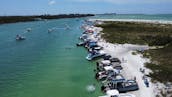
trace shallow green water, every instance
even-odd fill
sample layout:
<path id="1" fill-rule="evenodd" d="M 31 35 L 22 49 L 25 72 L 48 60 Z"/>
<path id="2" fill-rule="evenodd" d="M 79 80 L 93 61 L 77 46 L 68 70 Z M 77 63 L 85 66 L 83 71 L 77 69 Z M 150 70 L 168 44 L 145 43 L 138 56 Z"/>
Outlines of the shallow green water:
<path id="1" fill-rule="evenodd" d="M 95 64 L 92 62 L 88 62 L 85 58 L 87 52 L 84 48 L 80 47 L 76 47 L 75 44 L 79 41 L 78 38 L 81 35 L 82 31 L 79 27 L 82 23 L 82 19 L 77 20 L 75 19 L 61 19 L 59 20 L 53 20 L 45 22 L 45 21 L 34 22 L 20 23 L 8 24 L 0 25 L 0 97 L 96 97 L 101 94 L 100 89 L 97 82 L 94 78 L 94 73 L 93 69 L 95 68 Z M 18 42 L 14 39 L 16 34 L 20 34 L 24 32 L 26 28 L 32 28 L 32 31 L 23 34 L 27 39 L 23 41 Z M 62 27 L 67 23 L 71 28 L 70 30 L 58 29 L 49 34 L 47 32 L 48 29 L 54 27 Z M 97 87 L 96 92 L 92 93 L 88 93 L 85 88 L 88 84 L 92 84 L 95 83 Z"/>

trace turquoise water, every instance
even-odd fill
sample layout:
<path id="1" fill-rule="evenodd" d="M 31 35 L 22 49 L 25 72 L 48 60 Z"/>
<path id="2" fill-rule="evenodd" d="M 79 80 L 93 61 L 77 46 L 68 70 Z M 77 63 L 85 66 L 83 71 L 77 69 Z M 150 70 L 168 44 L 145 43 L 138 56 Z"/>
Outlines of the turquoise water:
<path id="1" fill-rule="evenodd" d="M 46 21 L 32 22 L 20 23 L 8 24 L 0 25 L 0 97 L 96 97 L 99 95 L 101 95 L 100 88 L 97 82 L 94 78 L 94 71 L 95 66 L 94 62 L 88 62 L 85 58 L 87 52 L 84 48 L 80 47 L 76 47 L 75 44 L 79 41 L 78 38 L 81 35 L 82 31 L 79 27 L 82 23 L 83 19 L 67 19 L 61 19 L 59 20 L 52 20 L 45 22 Z M 68 24 L 71 28 L 70 30 L 60 29 L 55 30 L 51 33 L 47 33 L 47 29 L 55 27 L 64 27 L 65 24 Z M 88 93 L 85 89 L 87 85 L 95 83 L 97 90 L 93 93 Z M 16 41 L 15 38 L 16 34 L 21 34 L 25 36 L 27 40 L 21 41 Z M 26 28 L 32 28 L 31 32 L 24 33 Z"/>
<path id="2" fill-rule="evenodd" d="M 8 24 L 0 25 L 0 97 L 97 97 L 102 94 L 100 90 L 100 85 L 94 78 L 94 74 L 95 62 L 89 62 L 84 58 L 87 54 L 87 50 L 81 47 L 76 47 L 75 44 L 79 42 L 78 37 L 82 34 L 82 30 L 79 28 L 85 18 L 81 19 L 65 19 L 44 21 L 32 22 L 20 23 Z M 90 18 L 104 18 L 127 19 L 137 19 L 160 20 L 165 20 L 172 21 L 172 15 L 99 15 Z M 88 84 L 96 84 L 96 91 L 93 93 L 88 93 L 85 88 Z M 69 30 L 61 29 L 57 29 L 50 33 L 46 32 L 50 28 L 59 28 L 64 27 L 65 24 L 67 24 L 72 28 Z M 24 35 L 27 39 L 23 41 L 16 41 L 15 38 L 16 34 L 20 34 Z M 32 28 L 31 32 L 24 33 L 27 28 Z"/>
<path id="3" fill-rule="evenodd" d="M 153 15 L 143 14 L 119 14 L 115 15 L 98 15 L 94 17 L 91 18 L 109 19 L 134 19 L 149 20 L 153 20 L 168 21 L 172 21 L 172 14 L 157 14 Z"/>

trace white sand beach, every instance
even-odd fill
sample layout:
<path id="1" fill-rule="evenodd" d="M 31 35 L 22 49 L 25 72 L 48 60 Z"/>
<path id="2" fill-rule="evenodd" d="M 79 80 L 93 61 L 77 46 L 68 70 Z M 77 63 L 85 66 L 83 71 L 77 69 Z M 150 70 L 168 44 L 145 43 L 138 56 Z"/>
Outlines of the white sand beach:
<path id="1" fill-rule="evenodd" d="M 135 19 L 89 19 L 89 21 L 94 21 L 92 22 L 97 21 L 116 21 L 120 22 L 118 21 L 123 22 L 135 22 L 148 23 L 162 24 L 172 24 L 172 21 L 158 20 L 149 20 Z"/>
<path id="2" fill-rule="evenodd" d="M 139 86 L 139 90 L 138 91 L 130 92 L 130 93 L 135 95 L 137 97 L 155 97 L 157 92 L 155 88 L 155 84 L 151 83 L 151 78 L 148 78 L 149 82 L 149 87 L 145 87 L 147 86 L 144 84 L 143 76 L 147 74 L 150 74 L 148 73 L 152 71 L 144 67 L 144 63 L 149 61 L 149 59 L 143 58 L 142 55 L 139 54 L 133 55 L 132 52 L 138 50 L 144 50 L 149 49 L 149 46 L 145 45 L 141 45 L 123 44 L 116 44 L 108 43 L 104 40 L 99 37 L 101 36 L 95 37 L 92 35 L 90 35 L 90 38 L 93 40 L 99 40 L 98 43 L 98 45 L 102 46 L 104 49 L 103 49 L 106 53 L 111 55 L 111 56 L 119 58 L 121 61 L 122 59 L 122 64 L 123 69 L 122 73 L 126 79 L 132 79 L 136 78 L 136 82 L 137 81 Z M 101 33 L 102 29 L 103 28 L 93 27 L 92 28 L 95 32 L 96 33 Z M 140 68 L 144 69 L 145 70 L 144 75 L 141 71 L 140 73 Z M 99 38 L 101 39 L 96 39 Z"/>
<path id="3" fill-rule="evenodd" d="M 136 95 L 136 97 L 155 97 L 154 88 L 154 83 L 153 85 L 150 81 L 150 87 L 146 87 L 142 78 L 144 74 L 140 72 L 140 68 L 144 68 L 145 70 L 146 75 L 147 73 L 151 71 L 150 70 L 145 68 L 143 64 L 149 60 L 145 59 L 140 55 L 132 55 L 132 52 L 136 50 L 145 49 L 147 49 L 147 46 L 130 45 L 128 44 L 123 45 L 117 44 L 115 44 L 117 45 L 108 43 L 102 42 L 98 43 L 105 48 L 104 51 L 109 54 L 122 60 L 123 61 L 121 65 L 122 65 L 123 69 L 123 72 L 122 72 L 126 79 L 134 79 L 135 76 L 139 86 L 139 90 L 137 91 L 131 92 L 131 93 Z"/>

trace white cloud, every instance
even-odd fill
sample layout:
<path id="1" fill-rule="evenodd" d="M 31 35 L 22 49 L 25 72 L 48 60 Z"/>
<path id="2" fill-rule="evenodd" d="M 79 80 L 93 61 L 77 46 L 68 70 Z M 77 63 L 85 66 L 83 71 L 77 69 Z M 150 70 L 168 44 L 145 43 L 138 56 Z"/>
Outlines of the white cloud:
<path id="1" fill-rule="evenodd" d="M 56 4 L 56 1 L 54 0 L 50 0 L 48 3 L 48 5 L 52 5 Z"/>

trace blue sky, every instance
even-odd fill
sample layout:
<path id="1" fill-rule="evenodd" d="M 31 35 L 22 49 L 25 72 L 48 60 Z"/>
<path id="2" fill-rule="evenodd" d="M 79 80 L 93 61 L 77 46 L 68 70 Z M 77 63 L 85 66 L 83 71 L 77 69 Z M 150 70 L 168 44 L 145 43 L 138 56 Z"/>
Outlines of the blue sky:
<path id="1" fill-rule="evenodd" d="M 74 13 L 119 13 L 123 14 L 136 13 L 155 14 L 161 13 L 164 14 L 168 14 L 168 13 L 172 14 L 172 0 L 0 0 L 0 15 L 29 15 L 48 14 L 55 14 Z"/>

